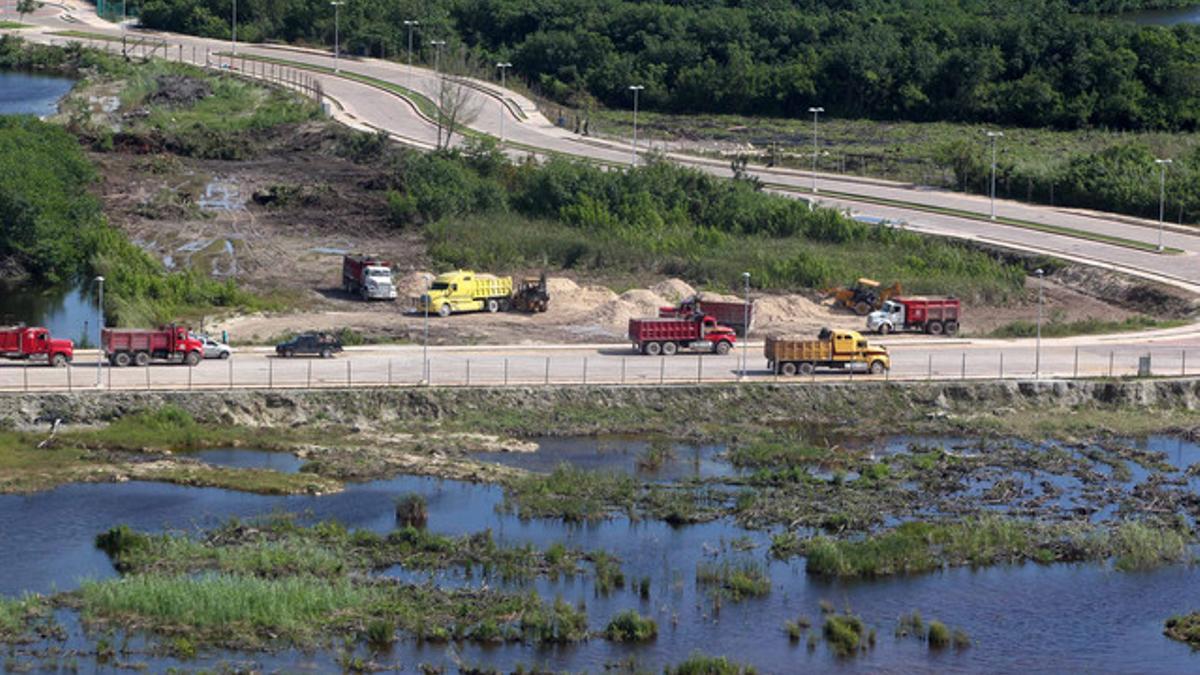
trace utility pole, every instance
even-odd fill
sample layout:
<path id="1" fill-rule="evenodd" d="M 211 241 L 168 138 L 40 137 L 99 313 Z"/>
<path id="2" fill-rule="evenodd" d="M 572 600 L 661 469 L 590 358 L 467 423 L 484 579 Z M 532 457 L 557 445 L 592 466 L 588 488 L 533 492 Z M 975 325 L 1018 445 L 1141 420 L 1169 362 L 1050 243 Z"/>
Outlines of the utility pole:
<path id="1" fill-rule="evenodd" d="M 1160 169 L 1160 202 L 1159 217 L 1158 240 L 1157 251 L 1161 254 L 1164 250 L 1163 236 L 1164 222 L 1165 196 L 1165 173 L 1167 166 L 1172 163 L 1172 159 L 1155 159 L 1155 163 L 1159 165 Z"/>
<path id="2" fill-rule="evenodd" d="M 501 145 L 505 140 L 505 106 L 503 100 L 503 91 L 500 103 L 500 139 Z M 498 62 L 496 65 L 500 71 L 502 90 L 506 88 L 506 70 L 513 65 L 509 62 Z"/>
<path id="3" fill-rule="evenodd" d="M 103 341 L 103 335 L 105 320 L 103 294 L 103 285 L 105 280 L 103 276 L 98 276 L 94 278 L 98 285 L 99 316 L 97 324 L 98 325 L 97 358 L 97 367 L 96 386 L 100 388 L 102 381 Z"/>
<path id="4" fill-rule="evenodd" d="M 433 40 L 428 43 L 436 48 L 435 55 L 435 72 L 441 77 L 440 64 L 440 58 L 441 48 L 446 45 L 446 40 Z"/>
<path id="5" fill-rule="evenodd" d="M 429 376 L 428 346 L 429 338 L 429 312 L 431 281 L 430 276 L 425 276 L 425 294 L 422 300 L 424 311 L 423 364 L 422 370 L 423 374 L 422 384 L 428 384 Z"/>
<path id="6" fill-rule="evenodd" d="M 820 113 L 824 112 L 824 107 L 811 107 L 807 110 L 813 114 L 813 148 L 812 171 L 812 191 L 815 195 L 818 191 L 816 180 L 818 155 L 818 117 Z"/>
<path id="7" fill-rule="evenodd" d="M 414 27 L 419 25 L 419 21 L 415 20 L 404 20 L 403 23 L 407 28 L 408 34 L 408 61 L 409 77 L 412 78 L 412 69 L 413 65 L 412 61 L 413 53 L 413 33 Z"/>
<path id="8" fill-rule="evenodd" d="M 340 65 L 339 61 L 340 47 L 340 6 L 346 4 L 346 0 L 335 0 L 329 3 L 335 7 L 335 47 L 334 51 L 335 63 L 335 73 L 340 73 Z"/>
<path id="9" fill-rule="evenodd" d="M 1037 325 L 1035 355 L 1035 379 L 1040 379 L 1040 357 L 1042 326 L 1043 308 L 1043 286 L 1044 270 L 1040 268 L 1034 272 L 1038 279 L 1038 306 Z"/>
<path id="10" fill-rule="evenodd" d="M 995 203 L 996 181 L 996 138 L 1004 136 L 1003 132 L 997 132 L 989 131 L 985 133 L 991 140 L 991 169 L 990 192 L 990 219 L 994 221 L 996 218 Z"/>
<path id="11" fill-rule="evenodd" d="M 231 50 L 233 55 L 236 56 L 237 34 L 237 0 L 232 0 L 232 10 L 231 17 L 232 29 Z"/>
<path id="12" fill-rule="evenodd" d="M 633 101 L 633 125 L 632 148 L 632 165 L 636 168 L 637 162 L 637 117 L 639 92 L 644 89 L 644 85 L 629 85 L 629 90 L 633 91 L 634 100 Z"/>
<path id="13" fill-rule="evenodd" d="M 744 330 L 742 342 L 742 354 L 741 377 L 745 378 L 747 370 L 747 345 L 750 325 L 749 324 L 750 302 L 749 294 L 750 292 L 750 278 L 751 276 L 749 272 L 743 272 L 743 277 L 745 293 L 743 322 Z"/>

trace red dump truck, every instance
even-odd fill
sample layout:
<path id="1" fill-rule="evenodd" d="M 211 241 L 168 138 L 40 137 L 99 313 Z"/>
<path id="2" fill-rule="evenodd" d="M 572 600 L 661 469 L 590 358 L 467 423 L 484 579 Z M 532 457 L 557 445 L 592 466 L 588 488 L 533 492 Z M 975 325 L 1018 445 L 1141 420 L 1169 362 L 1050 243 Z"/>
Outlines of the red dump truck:
<path id="1" fill-rule="evenodd" d="M 753 306 L 748 307 L 745 302 L 727 302 L 704 300 L 697 295 L 683 300 L 676 307 L 662 307 L 659 311 L 659 318 L 684 318 L 698 314 L 714 317 L 720 324 L 733 328 L 739 337 L 744 337 L 747 333 L 747 327 L 753 323 Z"/>
<path id="2" fill-rule="evenodd" d="M 707 350 L 721 355 L 729 353 L 737 339 L 735 331 L 729 327 L 722 325 L 712 316 L 701 315 L 690 318 L 671 318 L 629 319 L 628 334 L 636 352 L 648 355 L 674 355 L 681 349 Z"/>
<path id="3" fill-rule="evenodd" d="M 933 335 L 955 335 L 959 330 L 960 302 L 957 298 L 947 297 L 907 296 L 909 297 L 894 297 L 885 302 L 881 309 L 869 314 L 867 320 L 867 330 L 882 334 L 900 331 L 913 331 L 926 332 Z"/>
<path id="4" fill-rule="evenodd" d="M 74 345 L 72 340 L 53 338 L 47 328 L 39 327 L 15 326 L 16 327 L 0 328 L 0 356 L 7 359 L 18 360 L 44 361 L 47 365 L 64 366 L 72 361 Z"/>
<path id="5" fill-rule="evenodd" d="M 153 361 L 173 363 L 185 363 L 190 366 L 195 366 L 202 360 L 204 347 L 202 341 L 192 336 L 188 328 L 181 326 L 172 325 L 153 329 L 103 329 L 101 337 L 101 346 L 104 355 L 114 367 L 125 367 L 130 365 L 147 366 Z"/>
<path id="6" fill-rule="evenodd" d="M 392 272 L 392 262 L 378 257 L 361 255 L 345 255 L 343 259 L 343 288 L 346 293 L 360 296 L 364 300 L 378 299 L 394 300 L 398 297 Z"/>

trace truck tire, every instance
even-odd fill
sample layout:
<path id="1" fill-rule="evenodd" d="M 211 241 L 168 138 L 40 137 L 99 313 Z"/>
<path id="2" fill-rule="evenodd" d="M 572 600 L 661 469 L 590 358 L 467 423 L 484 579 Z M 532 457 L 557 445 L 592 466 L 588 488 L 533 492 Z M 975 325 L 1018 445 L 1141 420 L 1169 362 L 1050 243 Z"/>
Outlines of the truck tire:
<path id="1" fill-rule="evenodd" d="M 452 307 L 447 303 L 443 303 L 439 308 L 437 312 L 439 316 L 444 318 L 449 316 L 452 312 Z"/>
<path id="2" fill-rule="evenodd" d="M 662 343 L 662 354 L 665 356 L 671 356 L 675 355 L 678 351 L 679 347 L 677 343 L 670 341 Z"/>
<path id="3" fill-rule="evenodd" d="M 732 347 L 731 343 L 725 340 L 722 340 L 716 344 L 714 350 L 716 354 L 721 355 L 727 355 L 731 351 Z"/>
<path id="4" fill-rule="evenodd" d="M 186 364 L 190 367 L 194 367 L 199 364 L 202 359 L 200 352 L 192 351 L 187 353 L 184 360 Z"/>
<path id="5" fill-rule="evenodd" d="M 294 357 L 294 351 L 290 349 L 286 349 L 282 352 L 282 356 L 286 358 L 290 358 Z"/>
<path id="6" fill-rule="evenodd" d="M 657 356 L 661 354 L 663 350 L 663 344 L 656 342 L 649 342 L 644 345 L 644 354 L 652 356 Z"/>
<path id="7" fill-rule="evenodd" d="M 135 365 L 139 367 L 147 367 L 150 363 L 150 355 L 146 352 L 137 352 L 134 356 L 133 360 Z"/>
<path id="8" fill-rule="evenodd" d="M 784 376 L 794 376 L 797 372 L 797 367 L 795 363 L 789 362 L 781 364 L 780 371 Z"/>
<path id="9" fill-rule="evenodd" d="M 934 335 L 941 335 L 944 330 L 943 323 L 934 321 L 936 322 L 930 322 L 927 326 L 927 330 L 929 334 Z"/>
<path id="10" fill-rule="evenodd" d="M 512 308 L 512 302 L 508 299 L 502 299 L 500 302 L 500 308 L 499 306 L 500 311 L 509 312 Z"/>
<path id="11" fill-rule="evenodd" d="M 946 335 L 953 335 L 957 334 L 959 327 L 956 321 L 947 321 L 944 326 Z"/>
<path id="12" fill-rule="evenodd" d="M 892 331 L 891 324 L 884 323 L 879 326 L 877 330 L 878 334 L 886 336 Z"/>
<path id="13" fill-rule="evenodd" d="M 62 367 L 66 366 L 69 361 L 65 354 L 61 353 L 55 353 L 51 358 L 50 364 L 54 367 Z"/>
<path id="14" fill-rule="evenodd" d="M 855 304 L 853 309 L 857 315 L 861 316 L 865 316 L 870 313 L 871 309 L 871 305 L 864 301 L 860 301 Z"/>
<path id="15" fill-rule="evenodd" d="M 493 298 L 486 301 L 486 310 L 490 313 L 494 313 L 498 312 L 500 308 L 500 304 L 498 300 Z"/>
<path id="16" fill-rule="evenodd" d="M 131 362 L 131 356 L 126 352 L 119 352 L 112 357 L 113 365 L 121 368 L 128 367 Z"/>
<path id="17" fill-rule="evenodd" d="M 808 362 L 804 362 L 799 365 L 799 371 L 801 375 L 811 375 L 815 372 L 815 368 L 814 364 Z"/>
<path id="18" fill-rule="evenodd" d="M 332 350 L 328 348 L 323 348 L 320 353 L 320 357 L 324 359 L 328 359 L 332 358 L 333 354 Z"/>
<path id="19" fill-rule="evenodd" d="M 884 373 L 887 369 L 882 361 L 877 360 L 872 362 L 871 362 L 869 370 L 871 374 L 876 375 L 880 375 Z"/>

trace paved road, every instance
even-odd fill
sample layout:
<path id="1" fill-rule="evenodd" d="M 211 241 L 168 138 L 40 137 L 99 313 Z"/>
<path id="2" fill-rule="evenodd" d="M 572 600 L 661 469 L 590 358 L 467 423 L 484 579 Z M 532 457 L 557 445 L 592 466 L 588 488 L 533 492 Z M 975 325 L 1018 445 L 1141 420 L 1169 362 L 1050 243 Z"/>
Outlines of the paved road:
<path id="1" fill-rule="evenodd" d="M 976 213 L 981 217 L 989 210 L 986 198 L 878 180 L 822 174 L 817 180 L 818 200 L 823 204 L 850 209 L 859 214 L 905 224 L 915 230 L 982 241 L 1093 263 L 1200 292 L 1200 232 L 1189 228 L 1170 227 L 1163 236 L 1164 245 L 1184 251 L 1180 255 L 1169 255 L 994 223 L 972 217 L 937 214 L 903 205 L 881 205 L 862 200 L 889 200 Z M 511 152 L 559 153 L 607 163 L 628 164 L 632 158 L 628 144 L 578 136 L 549 122 L 527 97 L 489 82 L 468 81 L 469 108 L 477 113 L 470 127 L 499 138 L 502 130 Z M 335 117 L 360 128 L 380 128 L 411 144 L 430 148 L 437 140 L 437 127 L 404 99 L 377 86 L 340 77 L 326 71 L 311 70 L 305 74 L 316 79 L 336 107 Z M 996 205 L 1000 216 L 1152 244 L 1158 241 L 1157 223 L 1108 214 L 1048 207 L 1001 200 Z M 441 79 L 432 71 L 379 60 L 342 57 L 340 61 L 342 72 L 398 85 L 436 101 Z M 255 76 L 262 72 L 263 63 L 229 58 L 230 43 L 130 29 L 128 35 L 165 40 L 170 45 L 164 52 L 173 59 L 225 65 Z M 41 40 L 56 39 L 49 32 L 71 29 L 120 36 L 120 28 L 96 18 L 93 8 L 70 0 L 59 6 L 49 5 L 32 18 L 39 32 L 24 31 L 29 38 Z M 329 52 L 240 44 L 237 50 L 239 57 L 282 59 L 304 68 L 331 69 L 334 62 Z M 750 167 L 776 190 L 808 197 L 811 173 Z M 730 175 L 725 162 L 672 153 L 671 159 L 719 175 Z"/>
<path id="2" fill-rule="evenodd" d="M 96 390 L 98 374 L 101 389 L 134 390 L 376 386 L 415 386 L 425 380 L 422 349 L 417 345 L 352 348 L 334 359 L 278 358 L 268 349 L 245 350 L 227 361 L 207 361 L 192 369 L 179 365 L 158 365 L 145 368 L 96 368 L 94 353 L 81 353 L 71 369 L 0 361 L 0 391 Z M 743 356 L 740 349 L 728 355 L 681 354 L 673 357 L 636 356 L 627 345 L 523 345 L 504 347 L 434 347 L 429 350 L 428 384 L 435 386 L 642 384 L 737 381 Z M 1033 341 L 894 339 L 886 340 L 893 358 L 893 368 L 886 378 L 838 371 L 816 374 L 811 378 L 790 378 L 796 382 L 859 379 L 889 380 L 1034 378 L 1037 353 Z M 1200 375 L 1200 345 L 1194 333 L 1182 330 L 1147 339 L 1146 343 L 1134 344 L 1127 338 L 1051 339 L 1042 343 L 1040 375 L 1044 378 L 1136 375 L 1139 357 L 1150 355 L 1154 376 Z M 767 367 L 760 343 L 752 343 L 745 349 L 748 380 L 780 380 Z"/>

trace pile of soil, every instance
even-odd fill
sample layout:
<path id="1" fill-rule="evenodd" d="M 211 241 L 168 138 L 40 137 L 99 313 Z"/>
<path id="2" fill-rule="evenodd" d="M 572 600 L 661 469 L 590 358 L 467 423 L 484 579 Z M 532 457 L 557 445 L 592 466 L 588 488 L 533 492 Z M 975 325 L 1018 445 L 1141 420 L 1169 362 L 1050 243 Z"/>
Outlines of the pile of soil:
<path id="1" fill-rule="evenodd" d="M 200 79 L 184 75 L 159 75 L 156 79 L 156 89 L 147 99 L 147 103 L 185 107 L 189 106 L 204 98 L 212 95 L 212 89 L 208 82 Z"/>

